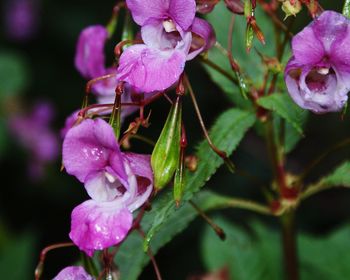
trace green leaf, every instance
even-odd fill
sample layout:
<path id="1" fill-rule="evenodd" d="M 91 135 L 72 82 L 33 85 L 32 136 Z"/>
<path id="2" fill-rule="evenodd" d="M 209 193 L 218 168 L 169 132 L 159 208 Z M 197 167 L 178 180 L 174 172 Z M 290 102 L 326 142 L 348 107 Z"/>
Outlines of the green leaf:
<path id="1" fill-rule="evenodd" d="M 224 151 L 229 155 L 235 150 L 247 131 L 255 122 L 255 116 L 253 113 L 236 109 L 230 109 L 222 114 L 217 120 L 211 130 L 210 135 L 214 144 L 220 149 Z M 213 152 L 206 140 L 203 140 L 197 149 L 198 165 L 197 169 L 194 173 L 188 172 L 185 173 L 185 190 L 183 198 L 183 202 L 184 202 L 192 198 L 193 194 L 202 188 L 223 162 L 222 158 L 221 158 Z M 147 235 L 145 243 L 145 247 L 146 249 L 154 234 L 158 231 L 167 218 L 176 211 L 174 201 L 170 198 L 164 201 L 160 206 L 151 210 L 156 213 L 153 224 Z"/>
<path id="2" fill-rule="evenodd" d="M 116 261 L 121 273 L 121 280 L 136 280 L 141 273 L 144 266 L 149 262 L 149 258 L 143 249 L 143 240 L 137 232 L 132 232 L 123 243 L 116 257 Z M 170 241 L 173 237 L 186 228 L 191 221 L 197 216 L 197 213 L 191 205 L 188 203 L 180 208 L 164 222 L 164 226 L 160 230 L 152 243 L 152 252 L 155 254 L 163 246 Z M 198 194 L 194 200 L 195 203 L 204 211 L 216 208 L 217 205 L 224 204 L 229 198 L 224 197 L 213 193 L 204 191 Z M 155 218 L 156 213 L 153 211 L 146 214 L 142 221 L 141 225 L 144 230 L 148 230 L 153 222 Z M 172 195 L 170 191 L 164 194 L 163 199 L 155 202 L 152 207 L 157 209 L 164 201 L 172 200 Z"/>
<path id="3" fill-rule="evenodd" d="M 32 277 L 34 272 L 32 260 L 36 258 L 34 248 L 35 244 L 33 235 L 26 233 L 21 236 L 11 240 L 11 242 L 5 247 L 0 250 L 0 278 L 3 279 L 19 280 L 28 279 L 32 279 Z"/>
<path id="4" fill-rule="evenodd" d="M 348 161 L 347 161 L 335 169 L 332 173 L 327 176 L 320 179 L 317 183 L 307 186 L 306 189 L 302 195 L 303 200 L 304 199 L 314 194 L 327 189 L 334 187 L 345 187 L 350 188 L 350 162 Z"/>
<path id="5" fill-rule="evenodd" d="M 259 56 L 256 51 L 253 50 L 249 53 L 246 52 L 245 31 L 246 33 L 246 21 L 245 17 L 236 15 L 235 19 L 233 35 L 233 47 L 232 54 L 245 74 L 249 73 L 250 78 L 254 78 L 254 83 L 261 84 L 263 80 L 264 67 Z M 212 12 L 207 15 L 207 19 L 213 26 L 216 32 L 217 40 L 225 49 L 227 45 L 227 37 L 232 14 L 226 7 L 223 1 L 220 1 Z M 250 101 L 243 98 L 238 89 L 233 82 L 207 65 L 205 67 L 212 79 L 226 94 L 231 101 L 241 108 L 248 109 L 252 108 Z M 268 56 L 272 56 L 275 54 L 273 25 L 270 20 L 262 10 L 258 7 L 256 10 L 256 18 L 259 26 L 263 31 L 267 44 L 262 46 L 259 42 L 254 45 L 260 52 Z M 213 47 L 208 54 L 208 58 L 224 69 L 227 73 L 232 73 L 232 77 L 234 77 L 228 58 L 215 47 Z"/>
<path id="6" fill-rule="evenodd" d="M 258 99 L 258 104 L 266 109 L 276 112 L 279 116 L 283 118 L 288 122 L 303 136 L 303 126 L 305 122 L 308 112 L 302 109 L 295 104 L 292 100 L 289 95 L 276 93 L 268 96 L 262 97 Z"/>
<path id="7" fill-rule="evenodd" d="M 345 0 L 344 3 L 343 11 L 343 15 L 349 18 L 350 18 L 350 0 Z"/>
<path id="8" fill-rule="evenodd" d="M 253 230 L 253 234 L 219 217 L 214 221 L 226 232 L 226 241 L 221 241 L 207 225 L 201 242 L 203 261 L 209 271 L 214 271 L 227 265 L 230 273 L 230 279 L 243 280 L 255 280 L 266 279 L 273 280 L 282 279 L 282 259 L 279 241 L 279 237 L 277 233 L 270 230 L 261 224 L 257 222 L 250 223 Z"/>
<path id="9" fill-rule="evenodd" d="M 315 279 L 324 280 L 332 279 L 333 280 L 342 280 L 347 279 L 350 274 L 350 245 L 349 241 L 350 233 L 350 226 L 348 225 L 334 232 L 328 236 L 320 238 L 306 235 L 301 235 L 299 239 L 299 249 L 302 250 L 299 256 L 301 264 L 301 279 L 311 280 Z"/>
<path id="10" fill-rule="evenodd" d="M 11 95 L 15 95 L 20 93 L 24 90 L 28 83 L 28 70 L 25 61 L 23 57 L 16 53 L 8 52 L 3 50 L 0 54 L 0 96 L 3 98 Z"/>
<path id="11" fill-rule="evenodd" d="M 283 279 L 283 264 L 281 240 L 277 232 L 258 222 L 254 221 L 249 223 L 251 230 L 247 231 L 221 218 L 213 220 L 224 229 L 227 237 L 225 241 L 222 241 L 216 237 L 207 225 L 202 238 L 201 244 L 203 260 L 206 267 L 209 271 L 214 271 L 225 266 L 229 267 L 230 275 L 230 279 L 241 280 L 267 279 L 271 280 Z M 346 280 L 350 274 L 350 245 L 349 241 L 350 231 L 350 224 L 327 236 L 321 237 L 317 237 L 300 232 L 298 236 L 298 248 L 299 264 L 301 279 L 310 280 L 318 279 L 319 280 Z"/>

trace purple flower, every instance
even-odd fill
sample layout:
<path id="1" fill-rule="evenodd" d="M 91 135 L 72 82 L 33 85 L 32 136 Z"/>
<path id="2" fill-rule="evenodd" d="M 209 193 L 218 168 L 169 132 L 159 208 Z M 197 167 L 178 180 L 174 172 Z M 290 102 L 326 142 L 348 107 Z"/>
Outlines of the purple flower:
<path id="1" fill-rule="evenodd" d="M 36 0 L 8 0 L 5 9 L 6 13 L 5 18 L 5 26 L 7 34 L 12 38 L 18 40 L 23 40 L 30 39 L 37 30 L 38 26 L 38 4 Z"/>
<path id="2" fill-rule="evenodd" d="M 67 267 L 60 271 L 60 273 L 52 280 L 93 280 L 94 278 L 87 273 L 83 267 L 79 266 L 69 266 L 71 267 Z"/>
<path id="3" fill-rule="evenodd" d="M 215 40 L 213 30 L 209 23 L 199 18 L 195 18 L 196 4 L 194 0 L 127 0 L 127 5 L 131 12 L 134 20 L 137 24 L 141 26 L 141 34 L 144 44 L 137 44 L 130 47 L 125 50 L 120 58 L 117 79 L 127 82 L 141 92 L 148 92 L 161 91 L 167 89 L 177 81 L 184 70 L 186 61 L 192 59 L 201 52 L 211 47 Z M 199 40 L 194 40 L 194 37 L 200 37 L 202 42 L 198 45 Z"/>
<path id="4" fill-rule="evenodd" d="M 325 11 L 309 25 L 294 37 L 292 41 L 292 46 L 293 56 L 289 61 L 285 70 L 285 80 L 290 95 L 295 102 L 301 107 L 312 111 L 315 113 L 322 113 L 340 111 L 344 106 L 347 101 L 347 94 L 350 88 L 350 22 L 347 18 L 340 14 L 332 11 Z"/>
<path id="5" fill-rule="evenodd" d="M 101 250 L 120 243 L 126 236 L 132 225 L 132 212 L 141 206 L 149 197 L 153 188 L 152 183 L 153 177 L 150 165 L 150 157 L 146 155 L 140 155 L 129 153 L 122 153 L 116 140 L 112 127 L 101 119 L 92 120 L 88 119 L 68 131 L 63 144 L 63 163 L 68 173 L 74 176 L 83 183 L 91 199 L 77 206 L 72 213 L 72 217 L 70 237 L 77 246 L 91 256 L 95 250 Z"/>
<path id="6" fill-rule="evenodd" d="M 47 163 L 55 160 L 58 156 L 59 146 L 57 136 L 50 127 L 53 118 L 54 110 L 51 104 L 47 103 L 38 103 L 29 114 L 21 114 L 12 116 L 9 121 L 10 130 L 22 146 L 27 149 L 30 155 L 29 174 L 32 178 L 40 178 L 43 174 L 44 168 Z"/>
<path id="7" fill-rule="evenodd" d="M 108 31 L 103 25 L 95 25 L 85 28 L 80 34 L 76 48 L 75 63 L 76 67 L 83 77 L 87 79 L 92 79 L 111 74 L 116 74 L 117 69 L 113 66 L 106 69 L 105 62 L 105 57 L 104 50 L 105 44 L 108 38 Z M 114 103 L 115 95 L 115 90 L 118 84 L 118 80 L 114 77 L 110 77 L 110 78 L 99 81 L 94 84 L 92 88 L 93 93 L 96 95 L 98 103 L 105 104 Z M 122 102 L 132 102 L 133 95 L 139 94 L 133 88 L 126 84 L 124 92 L 122 96 Z M 134 106 L 130 106 L 122 109 L 122 117 L 123 118 L 132 113 L 138 108 Z M 106 110 L 106 114 L 110 112 Z"/>

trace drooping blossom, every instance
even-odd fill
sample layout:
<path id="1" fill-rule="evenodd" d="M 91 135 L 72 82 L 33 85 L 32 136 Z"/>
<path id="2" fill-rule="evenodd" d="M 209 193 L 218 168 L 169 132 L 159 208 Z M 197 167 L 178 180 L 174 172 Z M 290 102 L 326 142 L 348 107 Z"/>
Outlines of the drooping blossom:
<path id="1" fill-rule="evenodd" d="M 105 54 L 104 50 L 106 42 L 108 38 L 108 32 L 105 26 L 99 25 L 94 25 L 86 28 L 80 33 L 77 44 L 75 59 L 75 65 L 82 76 L 89 80 L 110 74 L 116 74 L 116 67 L 112 66 L 107 68 L 105 64 Z M 115 90 L 119 81 L 113 76 L 94 83 L 92 90 L 97 99 L 98 103 L 103 104 L 114 103 L 115 95 Z M 122 102 L 128 103 L 133 101 L 133 96 L 141 95 L 132 88 L 127 83 L 124 87 L 124 91 L 122 95 Z M 122 112 L 122 119 L 135 111 L 138 107 L 132 106 L 123 107 Z M 104 113 L 108 113 L 111 111 L 107 111 Z"/>
<path id="2" fill-rule="evenodd" d="M 24 114 L 17 114 L 9 118 L 9 126 L 10 130 L 17 140 L 28 152 L 30 157 L 29 164 L 29 175 L 34 179 L 38 179 L 43 176 L 44 169 L 47 164 L 57 159 L 59 150 L 58 136 L 50 126 L 54 115 L 54 110 L 51 104 L 46 102 L 41 102 L 36 105 L 31 112 Z"/>
<path id="3" fill-rule="evenodd" d="M 201 52 L 211 47 L 215 40 L 214 32 L 210 24 L 204 20 L 195 17 L 196 9 L 196 4 L 194 0 L 127 0 L 126 3 L 131 12 L 133 18 L 136 23 L 141 26 L 141 36 L 144 44 L 136 44 L 127 48 L 122 54 L 120 58 L 117 74 L 117 79 L 128 83 L 141 92 L 148 92 L 161 91 L 167 89 L 177 81 L 184 70 L 186 61 L 192 59 Z"/>
<path id="4" fill-rule="evenodd" d="M 63 163 L 68 173 L 74 176 L 83 183 L 91 199 L 77 206 L 72 212 L 72 216 L 70 237 L 77 246 L 91 256 L 95 250 L 101 250 L 120 243 L 126 236 L 132 225 L 133 217 L 131 213 L 145 203 L 152 191 L 152 174 L 149 156 L 130 153 L 121 153 L 112 128 L 108 123 L 100 119 L 93 120 L 87 119 L 80 124 L 70 129 L 65 138 L 63 145 Z"/>
<path id="5" fill-rule="evenodd" d="M 8 36 L 16 40 L 25 40 L 29 39 L 34 35 L 38 28 L 39 9 L 38 0 L 7 0 L 5 4 L 5 14 L 4 18 L 5 22 L 5 29 Z"/>
<path id="6" fill-rule="evenodd" d="M 88 274 L 83 267 L 79 266 L 69 266 L 60 271 L 59 274 L 52 280 L 94 280 L 95 278 Z"/>
<path id="7" fill-rule="evenodd" d="M 347 101 L 347 94 L 350 89 L 350 22 L 347 18 L 340 14 L 332 11 L 325 11 L 309 25 L 294 37 L 292 41 L 292 49 L 293 55 L 286 66 L 285 73 L 285 81 L 290 95 L 295 102 L 301 107 L 317 113 L 335 112 L 341 110 Z"/>

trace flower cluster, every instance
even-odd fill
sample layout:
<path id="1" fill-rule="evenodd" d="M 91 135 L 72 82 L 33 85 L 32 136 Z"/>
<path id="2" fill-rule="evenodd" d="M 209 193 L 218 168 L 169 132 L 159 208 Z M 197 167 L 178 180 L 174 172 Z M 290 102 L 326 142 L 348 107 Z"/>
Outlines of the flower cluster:
<path id="1" fill-rule="evenodd" d="M 64 139 L 63 146 L 63 164 L 68 174 L 75 176 L 85 187 L 90 199 L 75 207 L 72 212 L 70 238 L 80 249 L 90 256 L 97 250 L 101 250 L 117 245 L 123 241 L 134 225 L 133 212 L 145 204 L 153 190 L 153 174 L 150 163 L 150 156 L 120 151 L 119 136 L 120 124 L 115 123 L 116 119 L 120 121 L 116 114 L 121 113 L 121 119 L 135 110 L 140 106 L 139 124 L 147 126 L 147 120 L 143 116 L 143 105 L 138 105 L 145 92 L 149 99 L 157 92 L 171 88 L 180 78 L 186 62 L 212 46 L 215 41 L 213 29 L 206 21 L 195 17 L 196 5 L 195 0 L 159 0 L 153 1 L 127 0 L 126 4 L 135 22 L 141 26 L 142 43 L 129 46 L 121 54 L 118 65 L 106 67 L 104 50 L 106 42 L 110 36 L 110 30 L 101 25 L 90 26 L 82 31 L 78 40 L 75 59 L 75 66 L 84 78 L 91 80 L 93 94 L 97 97 L 98 104 L 89 106 L 88 110 L 93 112 L 93 119 L 79 111 L 75 111 L 67 119 L 61 134 Z M 69 267 L 62 271 L 55 279 L 65 279 L 80 274 L 82 279 L 92 279 L 80 267 Z M 110 123 L 105 122 L 101 117 L 111 113 Z M 132 131 L 137 125 L 137 121 L 131 124 L 127 132 Z M 124 108 L 115 104 L 126 104 L 134 106 Z M 109 110 L 99 111 L 100 106 L 106 106 Z M 118 91 L 120 86 L 124 89 Z"/>

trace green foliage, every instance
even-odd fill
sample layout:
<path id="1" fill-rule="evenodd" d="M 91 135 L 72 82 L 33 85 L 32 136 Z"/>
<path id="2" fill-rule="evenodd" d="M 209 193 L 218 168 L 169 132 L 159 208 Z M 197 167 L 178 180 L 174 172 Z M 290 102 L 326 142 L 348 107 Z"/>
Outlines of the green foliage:
<path id="1" fill-rule="evenodd" d="M 1 51 L 0 54 L 0 98 L 6 97 L 12 95 L 16 95 L 20 93 L 24 90 L 28 83 L 28 73 L 24 59 L 19 55 L 15 53 L 5 51 Z"/>
<path id="2" fill-rule="evenodd" d="M 210 134 L 214 144 L 220 149 L 224 151 L 229 155 L 235 150 L 248 129 L 255 123 L 255 116 L 253 113 L 236 109 L 230 109 L 222 114 L 217 120 L 211 130 Z M 194 173 L 188 172 L 185 173 L 185 182 L 186 182 L 183 200 L 184 201 L 191 199 L 194 193 L 198 191 L 210 178 L 215 172 L 220 165 L 222 165 L 223 161 L 220 157 L 213 152 L 206 140 L 203 140 L 197 149 L 198 165 L 197 169 Z M 167 218 L 176 211 L 174 202 L 170 197 L 157 207 L 154 207 L 152 211 L 156 213 L 152 226 L 147 235 L 145 246 L 146 248 L 149 242 L 162 225 Z"/>
<path id="3" fill-rule="evenodd" d="M 307 186 L 305 192 L 301 195 L 304 199 L 314 194 L 324 190 L 327 189 L 334 187 L 350 187 L 350 162 L 346 161 L 341 165 L 334 170 L 331 174 L 320 179 L 317 183 Z"/>
<path id="4" fill-rule="evenodd" d="M 230 279 L 243 280 L 258 280 L 262 279 L 277 280 L 282 279 L 282 269 L 281 262 L 282 258 L 279 243 L 279 238 L 277 233 L 270 230 L 261 224 L 256 222 L 251 224 L 254 233 L 249 232 L 221 218 L 214 220 L 219 226 L 223 228 L 226 234 L 226 240 L 222 241 L 215 235 L 209 227 L 205 229 L 202 240 L 202 254 L 204 263 L 209 271 L 214 271 L 225 266 L 229 267 L 230 275 Z"/>
<path id="5" fill-rule="evenodd" d="M 34 246 L 34 239 L 33 235 L 27 232 L 21 236 L 11 240 L 7 245 L 0 250 L 0 273 L 1 279 L 21 280 L 26 279 L 31 279 L 34 272 L 33 263 L 31 262 L 35 259 Z"/>
<path id="6" fill-rule="evenodd" d="M 258 99 L 258 104 L 264 108 L 275 112 L 289 123 L 301 134 L 303 134 L 303 125 L 305 122 L 307 115 L 307 111 L 302 109 L 295 104 L 292 100 L 289 95 L 276 93 L 268 96 L 263 97 Z"/>
<path id="7" fill-rule="evenodd" d="M 172 190 L 168 189 L 164 194 L 159 196 L 157 200 L 153 203 L 151 212 L 146 213 L 142 221 L 142 227 L 145 232 L 148 232 L 146 242 L 135 232 L 130 235 L 122 245 L 120 250 L 117 255 L 117 262 L 120 267 L 122 276 L 122 280 L 129 280 L 136 279 L 141 272 L 143 267 L 149 260 L 148 256 L 144 253 L 144 250 L 152 239 L 152 244 L 151 248 L 154 253 L 172 239 L 172 237 L 186 228 L 188 224 L 197 214 L 188 203 L 184 203 L 180 208 L 176 208 L 172 194 Z M 236 109 L 230 109 L 222 114 L 215 123 L 210 132 L 213 142 L 221 149 L 230 154 L 235 149 L 247 130 L 254 124 L 255 120 L 254 114 Z M 194 193 L 198 191 L 215 172 L 219 166 L 223 164 L 223 160 L 212 151 L 207 142 L 205 140 L 198 146 L 197 153 L 199 162 L 197 170 L 194 173 L 186 172 L 185 177 L 186 186 L 183 201 L 187 201 L 193 198 Z M 204 210 L 208 210 L 220 203 L 222 203 L 225 198 L 205 192 L 199 193 L 195 201 L 198 206 Z M 151 239 L 156 232 L 156 237 Z"/>
<path id="8" fill-rule="evenodd" d="M 343 280 L 348 279 L 350 272 L 350 253 L 349 255 L 350 247 L 349 239 L 350 235 L 350 226 L 348 225 L 334 232 L 328 236 L 320 238 L 306 235 L 301 235 L 299 239 L 300 258 L 301 274 L 301 279 L 310 280 L 316 279 L 323 280 Z"/>
<path id="9" fill-rule="evenodd" d="M 233 34 L 233 56 L 237 61 L 244 73 L 248 73 L 250 78 L 252 78 L 254 82 L 258 84 L 262 82 L 264 67 L 259 56 L 254 48 L 247 54 L 246 49 L 245 35 L 246 29 L 246 21 L 245 17 L 236 15 L 235 20 Z M 221 3 L 217 4 L 213 12 L 207 15 L 207 19 L 213 26 L 216 32 L 217 40 L 222 46 L 226 48 L 227 42 L 228 31 L 232 15 L 225 6 L 224 2 L 222 0 Z M 243 98 L 239 91 L 229 79 L 208 66 L 205 67 L 214 82 L 227 94 L 228 98 L 238 106 L 247 109 L 252 107 L 249 101 Z M 269 56 L 273 56 L 275 52 L 274 42 L 274 30 L 270 20 L 263 11 L 258 8 L 256 12 L 257 23 L 263 32 L 267 43 L 266 45 L 261 45 L 261 43 L 254 39 L 253 46 L 263 54 Z M 228 72 L 233 74 L 227 56 L 225 55 L 215 47 L 214 47 L 209 51 L 208 58 Z"/>
<path id="10" fill-rule="evenodd" d="M 219 218 L 214 221 L 223 228 L 227 236 L 226 240 L 222 241 L 211 231 L 210 227 L 207 226 L 201 242 L 202 246 L 202 254 L 204 263 L 209 271 L 214 271 L 225 266 L 229 268 L 231 279 L 267 279 L 271 280 L 276 279 L 283 279 L 283 263 L 281 241 L 278 233 L 258 222 L 251 222 L 250 227 L 252 231 L 245 230 L 221 218 Z M 350 226 L 346 226 L 328 236 L 322 237 L 317 237 L 299 233 L 298 244 L 301 279 L 340 280 L 346 279 L 350 272 L 349 238 L 350 234 Z M 325 247 L 327 251 L 325 254 Z"/>
<path id="11" fill-rule="evenodd" d="M 129 235 L 122 245 L 116 256 L 116 263 L 117 263 L 121 273 L 121 280 L 133 280 L 138 278 L 144 266 L 149 262 L 149 258 L 143 249 L 143 238 L 136 232 Z M 188 202 L 172 214 L 168 219 L 164 221 L 164 226 L 160 229 L 152 243 L 152 252 L 155 254 L 158 250 L 172 239 L 176 235 L 185 229 L 188 225 L 198 214 Z M 205 191 L 198 194 L 194 200 L 194 201 L 204 212 L 217 207 L 217 205 L 223 204 L 229 199 L 210 192 Z M 146 215 L 142 221 L 141 225 L 144 230 L 148 230 L 151 226 L 154 220 L 156 215 L 155 211 L 152 211 Z M 171 192 L 168 192 L 163 195 L 162 199 L 155 202 L 152 207 L 156 209 L 160 207 L 165 202 L 172 200 L 172 196 Z"/>

